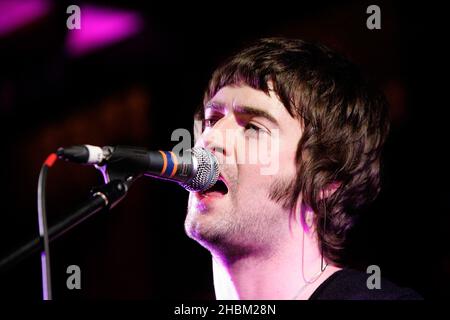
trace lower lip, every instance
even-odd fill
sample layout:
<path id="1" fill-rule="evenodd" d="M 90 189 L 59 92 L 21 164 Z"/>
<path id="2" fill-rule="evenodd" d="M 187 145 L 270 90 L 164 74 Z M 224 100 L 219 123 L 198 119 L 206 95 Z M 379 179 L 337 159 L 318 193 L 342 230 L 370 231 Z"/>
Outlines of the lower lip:
<path id="1" fill-rule="evenodd" d="M 205 194 L 199 193 L 195 193 L 195 197 L 197 198 L 198 202 L 199 205 L 203 206 L 212 201 L 220 199 L 225 197 L 226 195 L 219 192 L 210 192 Z"/>

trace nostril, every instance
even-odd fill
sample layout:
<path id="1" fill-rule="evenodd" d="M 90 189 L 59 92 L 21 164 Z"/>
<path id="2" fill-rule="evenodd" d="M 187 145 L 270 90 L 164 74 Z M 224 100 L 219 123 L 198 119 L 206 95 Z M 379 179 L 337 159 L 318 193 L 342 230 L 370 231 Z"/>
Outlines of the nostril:
<path id="1" fill-rule="evenodd" d="M 217 153 L 222 153 L 220 154 L 225 155 L 225 151 L 224 148 L 218 147 L 213 147 L 212 150 L 212 152 Z"/>

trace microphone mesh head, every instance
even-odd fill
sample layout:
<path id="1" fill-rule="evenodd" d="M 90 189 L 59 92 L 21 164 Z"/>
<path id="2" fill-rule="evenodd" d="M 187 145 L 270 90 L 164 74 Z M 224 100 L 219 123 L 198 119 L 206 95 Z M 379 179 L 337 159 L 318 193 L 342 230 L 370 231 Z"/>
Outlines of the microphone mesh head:
<path id="1" fill-rule="evenodd" d="M 191 148 L 195 169 L 195 174 L 193 178 L 187 183 L 182 185 L 186 190 L 194 192 L 199 192 L 204 191 L 210 188 L 217 182 L 219 175 L 219 169 L 218 162 L 214 154 L 203 148 L 199 147 Z"/>

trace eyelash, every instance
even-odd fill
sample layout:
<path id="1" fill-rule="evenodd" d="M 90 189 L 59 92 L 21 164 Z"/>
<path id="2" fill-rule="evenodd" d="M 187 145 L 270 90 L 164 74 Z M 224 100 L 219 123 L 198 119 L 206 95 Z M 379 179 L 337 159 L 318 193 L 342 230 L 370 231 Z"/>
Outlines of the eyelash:
<path id="1" fill-rule="evenodd" d="M 204 118 L 203 123 L 204 128 L 210 128 L 214 126 L 215 124 L 216 122 L 217 124 L 218 119 L 205 119 Z"/>
<path id="2" fill-rule="evenodd" d="M 255 131 L 259 133 L 262 132 L 266 133 L 267 131 L 264 129 L 250 122 L 248 122 L 244 127 L 245 130 L 253 129 Z M 204 129 L 213 127 L 220 119 L 204 119 L 203 121 L 203 125 Z"/>
<path id="3" fill-rule="evenodd" d="M 256 125 L 252 123 L 247 123 L 244 128 L 247 129 L 252 129 L 258 132 L 262 131 L 266 131 L 263 128 L 259 127 Z"/>

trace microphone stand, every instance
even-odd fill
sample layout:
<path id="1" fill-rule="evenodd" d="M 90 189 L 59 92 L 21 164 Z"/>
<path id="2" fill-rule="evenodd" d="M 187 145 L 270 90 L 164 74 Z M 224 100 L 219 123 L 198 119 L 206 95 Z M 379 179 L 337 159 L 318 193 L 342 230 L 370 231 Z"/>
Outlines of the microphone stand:
<path id="1" fill-rule="evenodd" d="M 56 239 L 85 220 L 103 209 L 110 209 L 123 199 L 131 185 L 139 176 L 134 173 L 124 171 L 122 168 L 113 165 L 96 166 L 102 173 L 106 184 L 91 190 L 91 197 L 74 210 L 63 219 L 48 229 L 48 233 L 50 242 Z M 27 257 L 43 248 L 43 242 L 40 237 L 36 237 L 7 256 L 0 260 L 0 272 L 6 271 L 13 266 Z"/>

